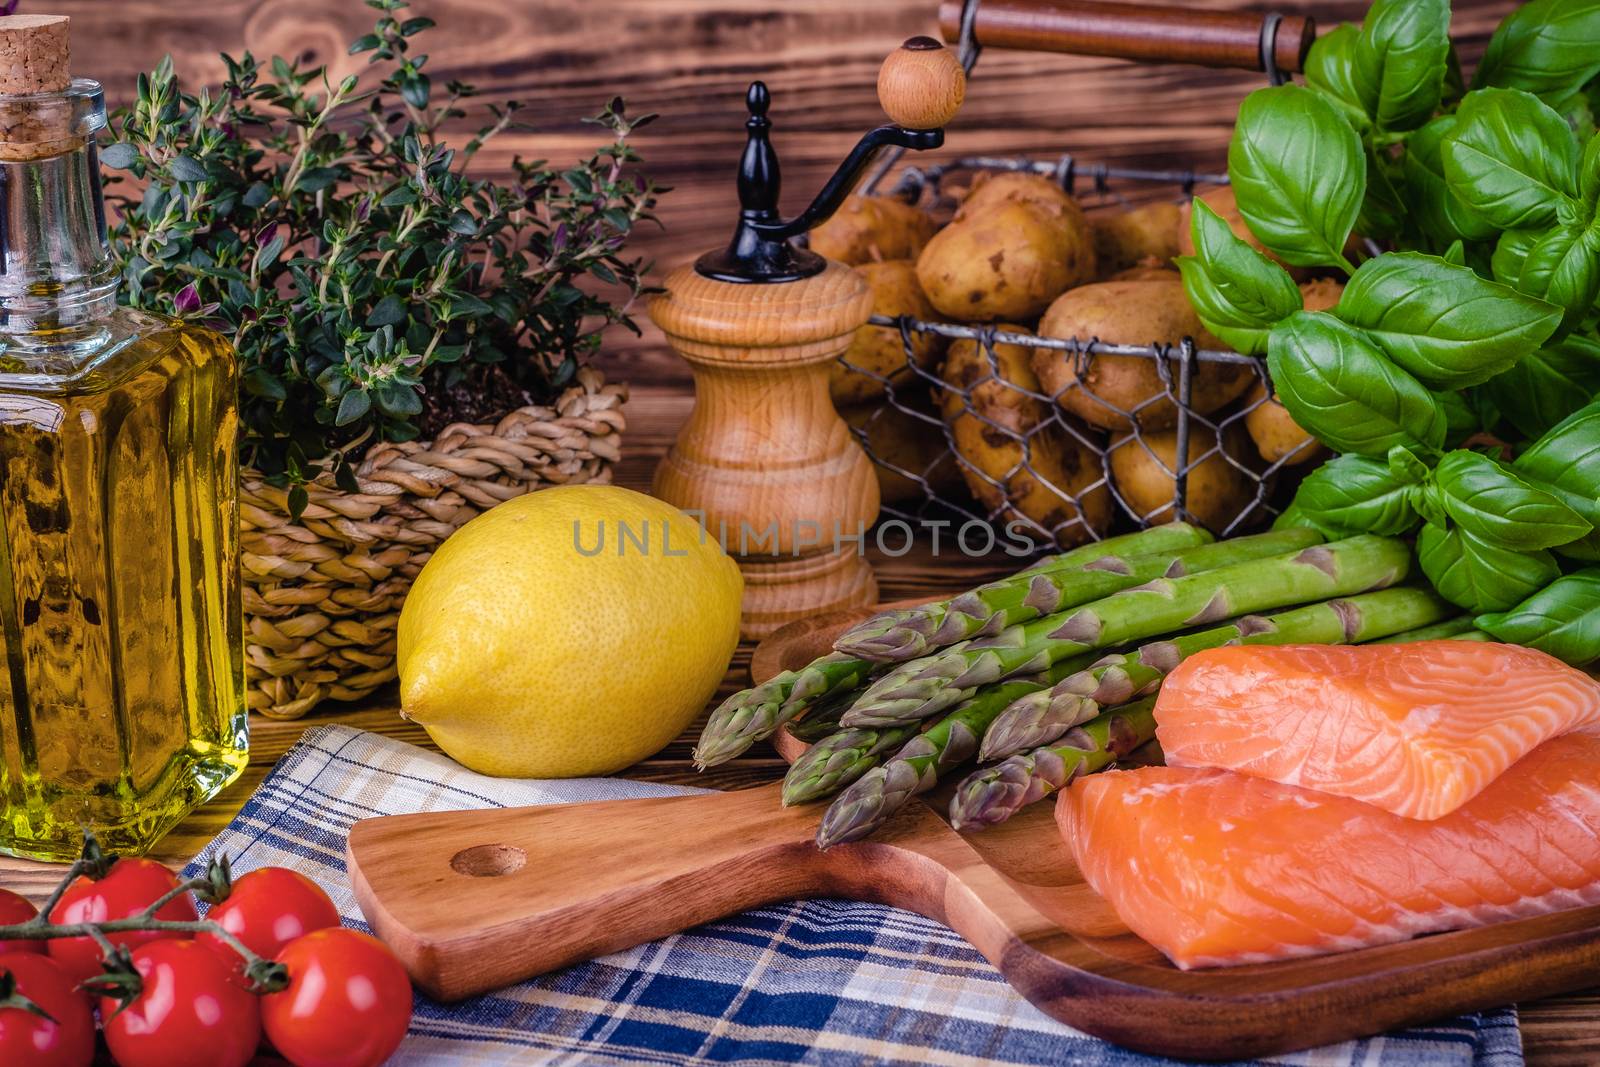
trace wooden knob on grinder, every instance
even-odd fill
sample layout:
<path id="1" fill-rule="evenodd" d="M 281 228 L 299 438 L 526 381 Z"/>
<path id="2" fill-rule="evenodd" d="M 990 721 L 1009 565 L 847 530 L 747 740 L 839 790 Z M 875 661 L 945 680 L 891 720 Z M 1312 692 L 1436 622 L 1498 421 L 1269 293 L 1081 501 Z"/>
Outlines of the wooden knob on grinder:
<path id="1" fill-rule="evenodd" d="M 942 128 L 953 118 L 963 102 L 966 82 L 965 73 L 956 57 L 931 37 L 919 36 L 909 39 L 886 58 L 880 69 L 877 86 L 880 106 L 893 122 L 909 129 L 922 130 Z"/>
<path id="2" fill-rule="evenodd" d="M 70 86 L 69 17 L 54 15 L 11 15 L 0 17 L 0 95 L 9 96 L 62 92 Z"/>

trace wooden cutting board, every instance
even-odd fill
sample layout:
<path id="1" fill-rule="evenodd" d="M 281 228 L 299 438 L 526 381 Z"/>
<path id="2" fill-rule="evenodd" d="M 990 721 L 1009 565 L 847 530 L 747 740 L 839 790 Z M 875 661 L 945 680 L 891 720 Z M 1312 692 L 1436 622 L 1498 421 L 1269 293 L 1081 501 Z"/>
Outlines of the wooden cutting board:
<path id="1" fill-rule="evenodd" d="M 1083 881 L 1055 828 L 1050 803 L 1037 804 L 996 829 L 965 835 L 952 830 L 942 816 L 948 792 L 935 792 L 891 821 L 874 839 L 821 852 L 811 843 L 822 805 L 784 810 L 775 784 L 731 793 L 553 806 L 392 816 L 357 822 L 348 839 L 349 874 L 357 899 L 374 930 L 399 953 L 417 984 L 437 998 L 453 1000 L 665 936 L 762 904 L 803 897 L 839 897 L 901 906 L 946 924 L 966 938 L 1041 1010 L 1071 1026 L 1142 1052 L 1205 1059 L 1262 1057 L 1593 985 L 1600 970 L 1600 906 L 1332 956 L 1223 970 L 1180 972 L 1129 930 Z M 810 661 L 865 611 L 809 619 L 777 631 L 756 649 L 751 671 L 758 681 Z M 785 735 L 778 748 L 791 758 L 800 746 Z"/>

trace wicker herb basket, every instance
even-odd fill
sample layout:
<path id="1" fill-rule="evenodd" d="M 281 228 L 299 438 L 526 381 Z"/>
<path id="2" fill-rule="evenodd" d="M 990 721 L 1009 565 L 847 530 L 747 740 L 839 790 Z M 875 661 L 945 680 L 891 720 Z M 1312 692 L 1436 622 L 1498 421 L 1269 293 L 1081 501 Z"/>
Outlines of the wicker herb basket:
<path id="1" fill-rule="evenodd" d="M 470 519 L 501 502 L 551 484 L 609 483 L 620 452 L 626 385 L 606 382 L 599 370 L 584 367 L 573 384 L 552 405 L 520 407 L 493 424 L 451 424 L 431 442 L 382 443 L 371 450 L 357 470 L 359 493 L 342 492 L 325 476 L 309 487 L 310 502 L 297 522 L 290 517 L 285 490 L 265 484 L 254 472 L 245 471 L 241 494 L 242 548 L 248 705 L 252 710 L 277 719 L 299 719 L 324 700 L 356 701 L 396 678 L 396 633 L 401 605 L 415 578 L 436 547 Z"/>

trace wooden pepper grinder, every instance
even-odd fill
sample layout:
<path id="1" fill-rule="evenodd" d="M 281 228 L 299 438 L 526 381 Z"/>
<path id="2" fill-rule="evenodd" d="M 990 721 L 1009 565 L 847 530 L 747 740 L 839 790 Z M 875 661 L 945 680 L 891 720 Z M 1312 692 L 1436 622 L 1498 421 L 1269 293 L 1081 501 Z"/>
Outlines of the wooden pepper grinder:
<path id="1" fill-rule="evenodd" d="M 747 90 L 748 136 L 737 179 L 741 214 L 731 243 L 670 274 L 650 314 L 695 373 L 696 404 L 676 443 L 655 473 L 654 495 L 696 515 L 740 562 L 746 583 L 741 628 L 744 638 L 757 639 L 790 621 L 823 612 L 873 603 L 877 597 L 876 579 L 860 551 L 863 535 L 879 513 L 878 485 L 871 463 L 834 409 L 828 392 L 829 366 L 873 312 L 869 289 L 853 270 L 789 243 L 833 214 L 879 151 L 891 144 L 924 151 L 942 145 L 943 128 L 962 103 L 965 81 L 960 63 L 930 37 L 911 38 L 884 61 L 878 80 L 879 101 L 892 122 L 866 134 L 808 208 L 792 221 L 778 217 L 779 163 L 769 139 L 769 90 L 759 81 Z"/>

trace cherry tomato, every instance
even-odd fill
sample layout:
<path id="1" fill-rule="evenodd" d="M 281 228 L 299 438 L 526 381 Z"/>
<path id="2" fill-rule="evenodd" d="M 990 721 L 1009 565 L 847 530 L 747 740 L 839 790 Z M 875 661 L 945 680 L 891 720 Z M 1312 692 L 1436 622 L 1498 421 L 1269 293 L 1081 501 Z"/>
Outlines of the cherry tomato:
<path id="1" fill-rule="evenodd" d="M 339 915 L 331 899 L 315 882 L 293 870 L 271 867 L 248 872 L 236 880 L 227 899 L 207 912 L 207 919 L 218 923 L 258 955 L 274 960 L 287 943 L 315 930 L 339 926 Z M 196 940 L 221 954 L 231 967 L 242 967 L 242 961 L 235 950 L 213 934 L 201 933 Z"/>
<path id="2" fill-rule="evenodd" d="M 12 952 L 0 955 L 0 1063 L 30 1067 L 90 1067 L 95 1048 L 95 1023 L 85 998 L 78 993 L 66 972 L 50 958 L 33 952 Z M 15 1002 L 20 995 L 51 1016 L 48 1020 Z"/>
<path id="3" fill-rule="evenodd" d="M 135 916 L 180 883 L 170 870 L 155 861 L 139 858 L 119 858 L 104 878 L 95 881 L 83 876 L 74 881 L 51 912 L 50 921 L 60 924 L 102 922 Z M 101 950 L 90 937 L 52 939 L 48 942 L 47 953 L 62 966 L 76 984 L 101 973 Z M 173 921 L 195 921 L 198 917 L 191 895 L 185 892 L 162 907 L 155 917 Z M 158 940 L 187 938 L 191 935 L 151 931 L 108 934 L 110 942 L 132 948 Z"/>
<path id="4" fill-rule="evenodd" d="M 354 930 L 335 928 L 312 932 L 286 945 L 276 958 L 287 967 L 290 983 L 285 990 L 262 997 L 262 1020 L 267 1036 L 279 1053 L 298 1067 L 376 1067 L 392 1054 L 406 1034 L 412 1010 L 412 991 L 407 973 L 395 955 L 377 939 Z"/>
<path id="5" fill-rule="evenodd" d="M 261 1038 L 259 998 L 235 983 L 230 967 L 214 953 L 192 940 L 162 940 L 134 949 L 131 960 L 142 985 L 138 995 L 119 1011 L 118 1001 L 108 995 L 99 1002 L 108 1048 L 119 1067 L 243 1067 L 253 1058 Z"/>
<path id="6" fill-rule="evenodd" d="M 30 901 L 18 894 L 0 887 L 0 926 L 21 924 L 29 921 L 37 915 L 37 909 Z M 45 942 L 38 940 L 0 940 L 0 953 L 21 952 L 46 953 Z"/>

